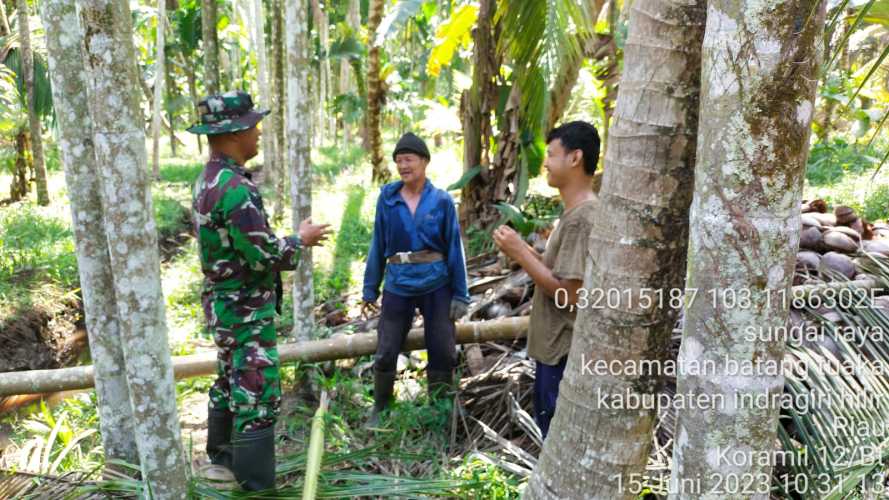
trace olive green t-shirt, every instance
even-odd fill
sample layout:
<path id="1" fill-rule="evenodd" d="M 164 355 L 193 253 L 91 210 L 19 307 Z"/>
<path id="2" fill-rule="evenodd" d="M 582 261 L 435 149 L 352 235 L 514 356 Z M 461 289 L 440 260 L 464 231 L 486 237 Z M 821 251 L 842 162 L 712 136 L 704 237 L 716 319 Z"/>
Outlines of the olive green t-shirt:
<path id="1" fill-rule="evenodd" d="M 533 295 L 527 348 L 529 357 L 546 364 L 556 365 L 570 350 L 576 311 L 565 304 L 566 296 L 562 293 L 558 298 L 563 308 L 556 307 L 556 298 L 547 296 L 541 286 L 536 286 Z M 543 256 L 543 262 L 557 278 L 564 280 L 583 280 L 584 270 L 593 215 L 597 203 L 595 199 L 577 205 L 563 214 L 549 238 Z"/>

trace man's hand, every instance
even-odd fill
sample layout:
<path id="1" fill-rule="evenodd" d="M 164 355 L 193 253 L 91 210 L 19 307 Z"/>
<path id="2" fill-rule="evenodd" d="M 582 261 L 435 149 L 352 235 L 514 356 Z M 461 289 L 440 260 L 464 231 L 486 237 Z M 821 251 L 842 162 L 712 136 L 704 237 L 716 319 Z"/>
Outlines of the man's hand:
<path id="1" fill-rule="evenodd" d="M 462 301 L 453 298 L 450 304 L 449 315 L 449 320 L 456 322 L 467 314 L 468 310 L 468 304 Z"/>
<path id="2" fill-rule="evenodd" d="M 361 309 L 361 314 L 363 318 L 368 319 L 380 313 L 380 308 L 377 306 L 376 301 L 369 301 L 365 300 L 362 304 Z"/>
<path id="3" fill-rule="evenodd" d="M 333 232 L 329 228 L 329 224 L 313 224 L 310 217 L 301 222 L 299 226 L 298 233 L 301 241 L 304 246 L 315 246 L 326 239 L 327 236 Z"/>
<path id="4" fill-rule="evenodd" d="M 517 257 L 527 246 L 520 236 L 511 228 L 505 225 L 503 225 L 494 230 L 492 235 L 495 243 L 506 255 L 514 260 L 518 260 Z"/>

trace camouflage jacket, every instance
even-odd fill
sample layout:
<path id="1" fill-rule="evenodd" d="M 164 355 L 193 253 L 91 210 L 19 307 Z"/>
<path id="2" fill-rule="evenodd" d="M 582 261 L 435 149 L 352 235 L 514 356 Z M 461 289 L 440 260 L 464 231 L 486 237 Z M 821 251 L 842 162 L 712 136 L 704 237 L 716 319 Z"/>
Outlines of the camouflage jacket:
<path id="1" fill-rule="evenodd" d="M 202 303 L 209 327 L 238 325 L 274 316 L 277 296 L 275 282 L 279 271 L 295 269 L 299 261 L 301 245 L 298 235 L 278 239 L 270 228 L 260 194 L 243 167 L 225 155 L 213 154 L 195 183 L 193 195 L 192 212 L 202 270 L 204 277 Z"/>

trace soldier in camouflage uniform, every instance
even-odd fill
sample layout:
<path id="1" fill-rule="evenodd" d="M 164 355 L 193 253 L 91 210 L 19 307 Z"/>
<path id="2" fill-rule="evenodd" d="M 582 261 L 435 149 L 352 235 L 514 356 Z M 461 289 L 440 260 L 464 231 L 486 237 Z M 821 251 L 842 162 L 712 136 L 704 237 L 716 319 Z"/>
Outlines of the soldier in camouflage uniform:
<path id="1" fill-rule="evenodd" d="M 280 298 L 280 272 L 297 268 L 301 247 L 316 245 L 330 232 L 326 225 L 315 225 L 308 219 L 301 223 L 298 234 L 278 239 L 270 228 L 261 197 L 243 163 L 257 155 L 260 132 L 256 124 L 269 112 L 254 110 L 250 96 L 240 90 L 207 97 L 197 105 L 201 121 L 187 130 L 191 133 L 208 135 L 211 156 L 194 186 L 192 210 L 204 280 L 202 303 L 208 325 L 218 349 L 217 379 L 210 390 L 207 453 L 212 463 L 230 469 L 239 483 L 248 491 L 273 488 L 275 479 L 274 424 L 279 411 L 281 391 L 274 319 Z"/>

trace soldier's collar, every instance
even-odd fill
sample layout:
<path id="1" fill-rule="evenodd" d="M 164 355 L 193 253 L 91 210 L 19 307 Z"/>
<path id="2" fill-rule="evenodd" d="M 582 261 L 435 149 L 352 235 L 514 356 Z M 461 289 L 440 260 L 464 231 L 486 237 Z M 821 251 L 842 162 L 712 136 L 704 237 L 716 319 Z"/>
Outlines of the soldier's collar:
<path id="1" fill-rule="evenodd" d="M 227 155 L 221 152 L 212 152 L 211 155 L 210 161 L 217 161 L 221 163 L 225 166 L 232 169 L 239 174 L 244 176 L 250 178 L 244 166 L 237 163 L 234 159 Z"/>

